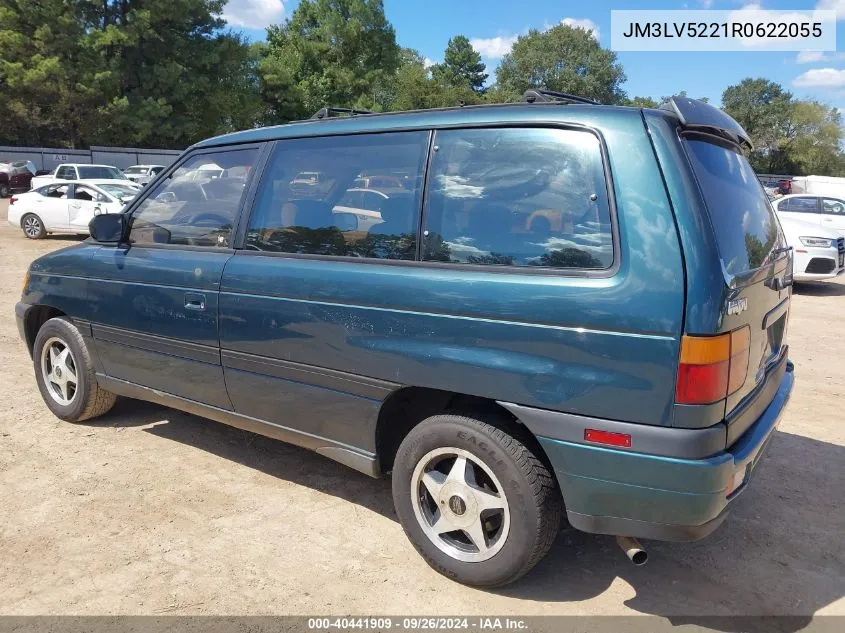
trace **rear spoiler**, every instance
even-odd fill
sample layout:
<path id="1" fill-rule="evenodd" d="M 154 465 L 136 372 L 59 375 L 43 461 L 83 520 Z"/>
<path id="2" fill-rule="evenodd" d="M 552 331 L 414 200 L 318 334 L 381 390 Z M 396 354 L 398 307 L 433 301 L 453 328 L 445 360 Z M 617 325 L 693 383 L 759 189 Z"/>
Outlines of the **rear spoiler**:
<path id="1" fill-rule="evenodd" d="M 734 119 L 721 110 L 705 102 L 685 97 L 674 96 L 659 108 L 673 113 L 679 118 L 682 129 L 715 135 L 723 138 L 749 151 L 754 148 L 748 135 L 745 131 Z"/>

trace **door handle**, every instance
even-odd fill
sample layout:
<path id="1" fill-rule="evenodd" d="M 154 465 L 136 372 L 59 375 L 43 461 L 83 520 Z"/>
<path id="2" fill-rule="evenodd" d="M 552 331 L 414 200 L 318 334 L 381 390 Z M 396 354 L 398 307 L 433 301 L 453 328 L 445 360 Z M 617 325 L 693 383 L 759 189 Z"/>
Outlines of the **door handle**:
<path id="1" fill-rule="evenodd" d="M 824 221 L 828 222 L 832 222 L 834 220 L 831 218 L 823 218 Z"/>
<path id="2" fill-rule="evenodd" d="M 206 310 L 206 299 L 204 294 L 188 293 L 185 296 L 185 308 L 189 310 L 202 311 Z"/>

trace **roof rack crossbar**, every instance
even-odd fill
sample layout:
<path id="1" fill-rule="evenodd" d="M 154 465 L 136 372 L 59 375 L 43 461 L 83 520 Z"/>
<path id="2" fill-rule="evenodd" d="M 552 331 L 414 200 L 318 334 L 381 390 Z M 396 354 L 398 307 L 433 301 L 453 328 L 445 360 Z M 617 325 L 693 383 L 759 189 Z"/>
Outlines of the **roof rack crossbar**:
<path id="1" fill-rule="evenodd" d="M 344 115 L 354 116 L 364 114 L 374 114 L 372 111 L 341 107 L 324 107 L 309 118 L 314 120 L 327 119 L 337 115 Z"/>
<path id="2" fill-rule="evenodd" d="M 595 105 L 601 105 L 598 101 L 584 97 L 572 94 L 542 89 L 530 89 L 525 91 L 523 97 L 523 101 L 529 103 L 563 101 L 567 102 L 588 104 Z"/>

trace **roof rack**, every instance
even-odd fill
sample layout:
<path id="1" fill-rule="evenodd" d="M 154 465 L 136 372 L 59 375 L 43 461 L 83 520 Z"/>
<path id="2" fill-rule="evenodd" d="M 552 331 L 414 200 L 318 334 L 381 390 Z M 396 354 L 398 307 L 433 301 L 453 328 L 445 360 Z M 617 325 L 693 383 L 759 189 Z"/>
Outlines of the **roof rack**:
<path id="1" fill-rule="evenodd" d="M 309 118 L 315 120 L 332 118 L 333 116 L 342 115 L 354 116 L 364 114 L 374 114 L 373 112 L 366 110 L 362 110 L 340 107 L 324 107 Z"/>
<path id="2" fill-rule="evenodd" d="M 523 101 L 529 103 L 559 102 L 561 101 L 565 102 L 589 104 L 594 105 L 601 105 L 598 101 L 572 94 L 542 89 L 530 89 L 525 91 L 523 97 Z"/>

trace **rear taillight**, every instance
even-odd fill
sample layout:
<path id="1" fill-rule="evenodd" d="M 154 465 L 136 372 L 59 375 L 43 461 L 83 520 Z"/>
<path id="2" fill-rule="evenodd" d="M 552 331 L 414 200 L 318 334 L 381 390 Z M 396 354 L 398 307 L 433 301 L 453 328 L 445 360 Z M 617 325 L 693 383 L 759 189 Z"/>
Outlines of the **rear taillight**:
<path id="1" fill-rule="evenodd" d="M 683 335 L 681 342 L 680 360 L 677 378 L 675 401 L 680 404 L 710 404 L 723 399 L 735 392 L 745 383 L 748 365 L 750 342 L 750 329 L 748 325 L 728 333 L 715 336 L 702 337 Z"/>
<path id="2" fill-rule="evenodd" d="M 18 199 L 14 197 L 10 197 L 9 200 L 9 205 L 10 205 L 14 204 L 17 200 Z"/>

